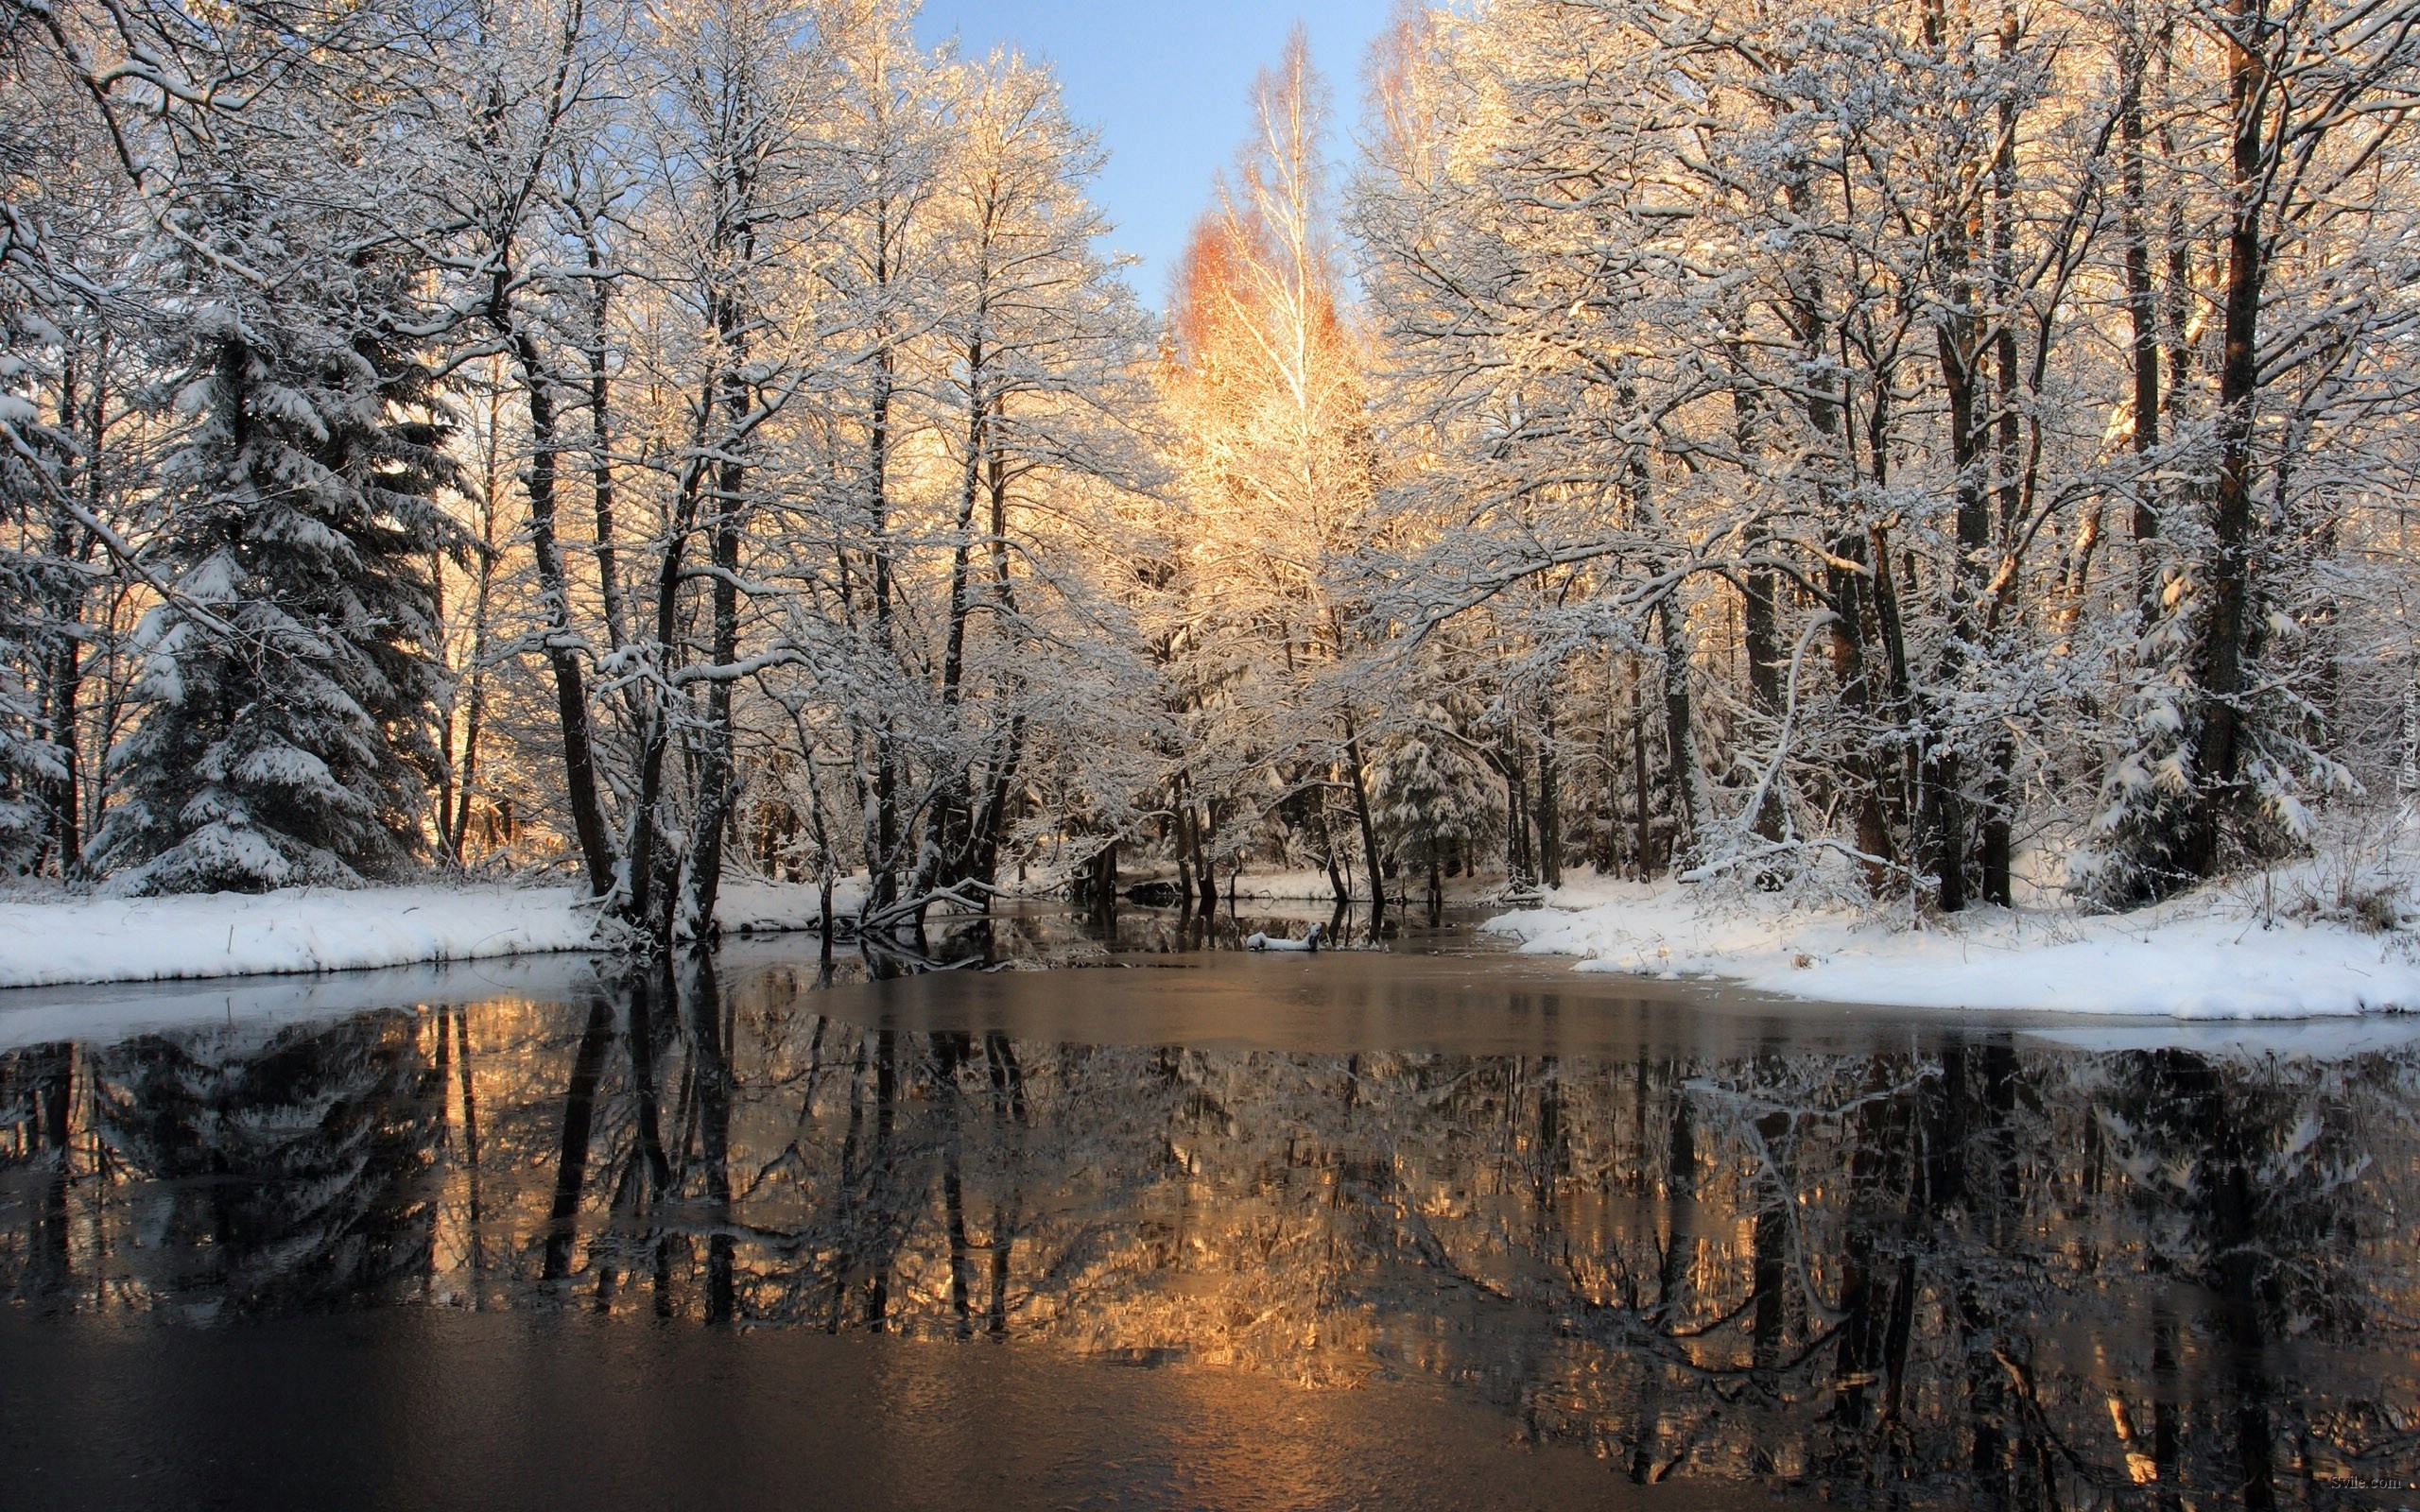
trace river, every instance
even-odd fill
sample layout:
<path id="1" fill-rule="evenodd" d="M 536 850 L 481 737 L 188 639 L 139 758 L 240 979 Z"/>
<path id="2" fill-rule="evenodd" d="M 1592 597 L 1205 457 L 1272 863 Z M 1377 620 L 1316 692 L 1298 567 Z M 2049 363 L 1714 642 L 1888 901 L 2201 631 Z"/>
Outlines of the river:
<path id="1" fill-rule="evenodd" d="M 2237 1026 L 1911 1013 L 1758 999 L 1714 986 L 1572 975 L 1566 963 L 1506 955 L 1458 923 L 1375 950 L 1257 956 L 1231 949 L 1240 928 L 1138 911 L 1110 927 L 1045 909 L 959 929 L 927 949 L 952 971 L 873 972 L 847 951 L 827 974 L 812 937 L 745 941 L 647 973 L 577 956 L 325 977 L 0 993 L 0 1507 L 1559 1507 L 1565 1506 L 2410 1507 L 2420 1497 L 2420 1020 Z"/>

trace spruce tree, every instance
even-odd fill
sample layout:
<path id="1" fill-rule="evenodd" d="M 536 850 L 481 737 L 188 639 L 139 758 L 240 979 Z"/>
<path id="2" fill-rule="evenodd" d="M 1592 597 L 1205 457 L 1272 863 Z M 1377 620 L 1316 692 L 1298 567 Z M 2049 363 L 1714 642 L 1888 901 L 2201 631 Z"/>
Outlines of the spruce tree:
<path id="1" fill-rule="evenodd" d="M 1387 746 L 1374 770 L 1377 825 L 1389 850 L 1405 867 L 1417 868 L 1426 880 L 1433 905 L 1442 901 L 1442 870 L 1447 854 L 1464 858 L 1478 853 L 1502 833 L 1505 818 L 1496 780 L 1456 731 L 1470 722 L 1467 710 L 1458 718 L 1450 698 L 1424 700 L 1413 708 L 1402 733 Z"/>
<path id="2" fill-rule="evenodd" d="M 403 866 L 422 848 L 421 798 L 438 759 L 434 739 L 440 679 L 434 557 L 458 543 L 435 497 L 446 472 L 428 374 L 388 338 L 408 284 L 405 270 L 357 253 L 302 267 L 272 296 L 203 305 L 190 325 L 193 375 L 180 401 L 199 421 L 169 472 L 180 500 L 160 543 L 180 594 L 154 610 L 138 634 L 152 707 L 111 759 L 118 803 L 86 860 L 124 892 L 257 890 L 300 884 L 351 885 Z"/>

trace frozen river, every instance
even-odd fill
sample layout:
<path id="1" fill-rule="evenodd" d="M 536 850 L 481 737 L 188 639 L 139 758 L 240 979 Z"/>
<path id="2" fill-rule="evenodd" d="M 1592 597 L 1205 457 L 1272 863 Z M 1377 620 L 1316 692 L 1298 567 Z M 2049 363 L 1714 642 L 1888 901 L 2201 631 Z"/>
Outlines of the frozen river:
<path id="1" fill-rule="evenodd" d="M 2411 1506 L 2420 1482 L 2420 1021 L 2198 1027 L 1852 1009 L 1570 973 L 1560 963 L 1492 954 L 1454 928 L 1376 951 L 1259 957 L 1219 948 L 1236 930 L 1135 913 L 1115 928 L 1035 912 L 932 942 L 962 970 L 872 981 L 851 955 L 823 986 L 811 937 L 757 942 L 638 978 L 576 957 L 333 977 L 0 993 L 0 1504 L 8 1507 L 1351 1506 Z"/>

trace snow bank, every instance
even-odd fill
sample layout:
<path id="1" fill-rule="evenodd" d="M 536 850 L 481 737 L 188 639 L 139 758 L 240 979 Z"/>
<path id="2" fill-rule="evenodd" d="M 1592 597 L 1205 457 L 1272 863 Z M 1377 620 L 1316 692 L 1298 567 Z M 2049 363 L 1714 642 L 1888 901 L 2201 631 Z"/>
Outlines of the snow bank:
<path id="1" fill-rule="evenodd" d="M 2410 936 L 2367 934 L 2341 924 L 2263 915 L 2207 896 L 2126 916 L 2086 917 L 2047 911 L 1982 909 L 1923 929 L 1839 909 L 1794 908 L 1777 900 L 1701 898 L 1696 889 L 1591 880 L 1556 895 L 1546 907 L 1500 915 L 1482 927 L 1516 938 L 1525 953 L 1582 955 L 1577 971 L 1663 977 L 1715 976 L 1759 990 L 1814 1000 L 1886 1005 L 2212 1019 L 2308 1018 L 2420 1010 L 2420 965 Z"/>
<path id="2" fill-rule="evenodd" d="M 431 885 L 346 890 L 305 888 L 254 895 L 226 894 L 127 900 L 89 898 L 0 902 L 0 988 L 345 971 L 585 950 L 594 942 L 594 914 L 571 888 L 452 887 Z M 815 886 L 733 881 L 722 891 L 718 914 L 730 933 L 769 933 L 820 926 L 820 900 Z M 835 913 L 855 916 L 866 892 L 862 879 L 849 879 L 836 886 Z"/>
<path id="3" fill-rule="evenodd" d="M 716 916 L 725 934 L 761 934 L 819 930 L 821 926 L 820 890 L 816 885 L 726 879 L 718 892 Z M 833 904 L 836 919 L 856 919 L 871 889 L 867 878 L 859 875 L 836 879 Z"/>
<path id="4" fill-rule="evenodd" d="M 1315 869 L 1256 872 L 1248 868 L 1238 878 L 1231 878 L 1223 868 L 1218 874 L 1219 896 L 1223 900 L 1232 889 L 1237 900 L 1269 901 L 1333 901 L 1333 890 L 1325 871 Z"/>
<path id="5" fill-rule="evenodd" d="M 0 987 L 336 971 L 579 950 L 591 944 L 594 919 L 568 888 L 407 886 L 354 890 L 302 888 L 268 893 L 0 902 Z"/>

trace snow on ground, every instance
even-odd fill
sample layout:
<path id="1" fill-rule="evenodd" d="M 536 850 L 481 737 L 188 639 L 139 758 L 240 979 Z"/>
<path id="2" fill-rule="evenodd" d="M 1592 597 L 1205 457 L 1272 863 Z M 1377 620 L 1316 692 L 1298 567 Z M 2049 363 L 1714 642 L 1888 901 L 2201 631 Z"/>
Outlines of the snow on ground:
<path id="1" fill-rule="evenodd" d="M 1318 869 L 1303 869 L 1285 871 L 1254 871 L 1247 868 L 1240 876 L 1233 879 L 1233 893 L 1238 900 L 1268 901 L 1333 901 L 1333 891 L 1325 871 Z M 1230 878 L 1226 871 L 1220 869 L 1218 880 L 1219 894 L 1223 901 L 1230 889 Z"/>
<path id="2" fill-rule="evenodd" d="M 820 891 L 816 885 L 727 879 L 719 890 L 716 916 L 725 934 L 761 934 L 821 929 Z M 833 904 L 836 919 L 855 919 L 861 911 L 870 888 L 867 877 L 860 875 L 836 879 Z"/>
<path id="3" fill-rule="evenodd" d="M 2039 910 L 1979 909 L 1922 927 L 1844 908 L 1794 907 L 1776 899 L 1589 878 L 1554 894 L 1545 907 L 1503 914 L 1482 927 L 1516 938 L 1525 953 L 1580 955 L 1579 971 L 1729 979 L 1754 989 L 1827 1002 L 1979 1010 L 2023 1010 L 2204 1019 L 2311 1018 L 2420 1009 L 2420 954 L 2407 932 L 2367 933 L 2338 922 L 2297 919 L 2245 904 L 2238 894 L 2200 894 L 2131 915 L 2100 917 Z"/>
<path id="4" fill-rule="evenodd" d="M 594 914 L 577 908 L 570 888 L 449 887 L 429 885 L 354 890 L 305 888 L 253 895 L 226 894 L 135 899 L 81 898 L 0 903 L 0 987 L 361 969 L 582 949 L 593 938 Z"/>
<path id="5" fill-rule="evenodd" d="M 594 942 L 595 914 L 571 888 L 423 885 L 347 890 L 304 887 L 257 895 L 226 894 L 140 899 L 64 898 L 0 901 L 0 988 L 342 971 L 585 950 Z M 820 925 L 820 899 L 815 886 L 735 881 L 726 885 L 718 913 L 728 933 L 768 933 Z M 849 879 L 836 887 L 835 912 L 854 916 L 866 891 L 861 880 Z"/>

